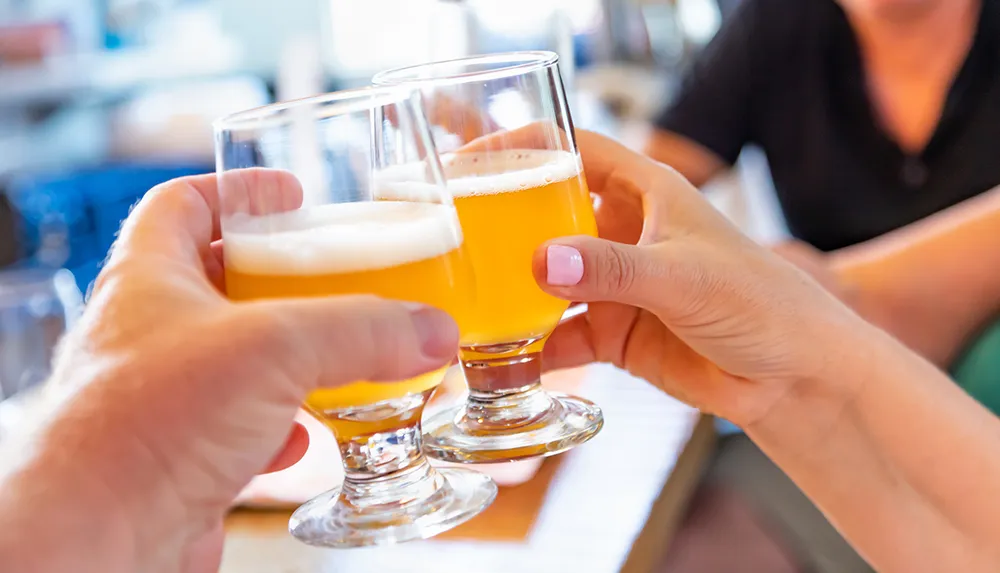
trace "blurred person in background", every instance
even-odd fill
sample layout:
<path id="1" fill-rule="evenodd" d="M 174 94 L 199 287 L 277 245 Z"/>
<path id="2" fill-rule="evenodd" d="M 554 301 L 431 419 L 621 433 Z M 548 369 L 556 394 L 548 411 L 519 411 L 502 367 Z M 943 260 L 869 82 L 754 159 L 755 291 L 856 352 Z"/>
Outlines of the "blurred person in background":
<path id="1" fill-rule="evenodd" d="M 0 65 L 10 65 L 31 62 L 36 62 L 59 50 L 65 42 L 65 30 L 57 24 L 47 23 L 24 25 L 5 25 L 0 21 Z"/>
<path id="2" fill-rule="evenodd" d="M 1000 88 L 1000 1 L 990 0 L 742 0 L 717 35 L 691 66 L 673 101 L 657 119 L 645 151 L 653 158 L 674 167 L 699 186 L 733 165 L 744 146 L 757 145 L 766 154 L 780 206 L 793 239 L 774 249 L 819 276 L 831 273 L 825 252 L 852 247 L 852 258 L 863 258 L 861 244 L 973 197 L 1000 184 L 1000 162 L 996 161 L 995 143 L 1000 137 Z M 761 539 L 784 538 L 769 554 L 785 556 L 773 559 L 822 573 L 864 571 L 862 563 L 792 484 L 743 435 L 726 437 L 707 480 L 714 494 L 700 497 L 707 505 L 693 509 L 687 534 L 681 535 L 678 555 L 692 555 L 702 532 L 722 531 Z M 869 300 L 867 315 L 913 344 L 913 337 L 940 335 L 907 327 L 916 317 L 906 313 L 905 304 L 885 304 L 875 311 Z M 953 332 L 948 342 L 916 343 L 916 347 L 943 366 L 957 355 L 960 341 Z M 739 572 L 765 570 L 746 556 L 734 555 L 735 562 L 719 570 Z M 733 515 L 754 516 L 740 532 Z"/>
<path id="3" fill-rule="evenodd" d="M 743 0 L 737 10 L 693 64 L 672 103 L 657 119 L 646 150 L 652 158 L 672 166 L 699 187 L 733 164 L 744 147 L 755 143 L 766 153 L 779 200 L 792 235 L 824 252 L 863 242 L 972 197 L 1000 183 L 1000 164 L 994 160 L 994 143 L 1000 135 L 1000 108 L 992 104 L 1000 97 L 1000 1 L 981 0 Z"/>
<path id="4" fill-rule="evenodd" d="M 723 19 L 728 18 L 738 7 L 742 0 L 715 0 Z"/>
<path id="5" fill-rule="evenodd" d="M 831 292 L 848 303 L 863 317 L 893 334 L 910 348 L 940 367 L 961 370 L 970 352 L 979 344 L 979 334 L 989 330 L 1000 313 L 1000 191 L 1000 187 L 922 220 L 862 244 L 828 253 L 825 267 L 799 266 L 812 273 Z M 992 412 L 1000 412 L 1000 398 L 976 395 Z M 995 391 L 1000 394 L 1000 368 L 996 370 L 998 384 Z M 797 263 L 797 255 L 785 253 L 787 258 Z"/>

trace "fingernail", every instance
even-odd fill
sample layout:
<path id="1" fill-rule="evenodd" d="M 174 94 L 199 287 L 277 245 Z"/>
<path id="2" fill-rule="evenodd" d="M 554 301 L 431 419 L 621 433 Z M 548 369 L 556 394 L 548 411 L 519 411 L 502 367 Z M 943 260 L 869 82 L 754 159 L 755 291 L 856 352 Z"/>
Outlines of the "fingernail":
<path id="1" fill-rule="evenodd" d="M 421 349 L 427 357 L 437 359 L 449 358 L 457 352 L 456 343 L 458 336 L 457 327 L 454 321 L 447 313 L 435 308 L 417 305 L 409 305 L 411 310 L 410 316 L 421 345 Z"/>
<path id="2" fill-rule="evenodd" d="M 549 245 L 546 252 L 547 284 L 554 286 L 572 286 L 577 284 L 583 279 L 584 267 L 582 255 L 578 250 L 572 247 L 561 245 Z"/>

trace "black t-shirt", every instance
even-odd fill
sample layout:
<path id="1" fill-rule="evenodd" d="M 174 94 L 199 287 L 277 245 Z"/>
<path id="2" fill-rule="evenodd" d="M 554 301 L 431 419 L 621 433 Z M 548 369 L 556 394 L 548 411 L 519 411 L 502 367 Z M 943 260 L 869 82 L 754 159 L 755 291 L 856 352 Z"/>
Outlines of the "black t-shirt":
<path id="1" fill-rule="evenodd" d="M 831 250 L 862 242 L 925 217 L 1000 184 L 1000 0 L 984 0 L 974 43 L 950 90 L 940 121 L 924 152 L 908 156 L 878 125 L 867 93 L 858 43 L 844 13 L 834 0 L 745 0 L 687 72 L 674 103 L 657 119 L 657 126 L 696 141 L 732 164 L 746 144 L 760 145 L 768 158 L 778 198 L 792 234 L 822 250 Z"/>

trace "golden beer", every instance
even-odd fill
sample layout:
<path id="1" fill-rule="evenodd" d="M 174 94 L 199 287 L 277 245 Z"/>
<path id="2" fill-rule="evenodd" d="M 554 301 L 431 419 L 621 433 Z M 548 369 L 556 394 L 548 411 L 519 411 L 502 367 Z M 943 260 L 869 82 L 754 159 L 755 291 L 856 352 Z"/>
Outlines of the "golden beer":
<path id="1" fill-rule="evenodd" d="M 545 150 L 506 150 L 501 152 L 457 154 L 445 158 L 444 166 L 476 277 L 478 305 L 463 327 L 462 347 L 487 346 L 543 339 L 553 330 L 568 307 L 568 303 L 545 293 L 538 287 L 532 272 L 532 254 L 542 243 L 555 238 L 573 235 L 596 235 L 597 229 L 589 191 L 577 157 L 565 151 Z"/>
<path id="2" fill-rule="evenodd" d="M 305 297 L 356 294 L 374 294 L 385 298 L 416 302 L 444 309 L 458 320 L 469 319 L 474 286 L 471 268 L 462 245 L 462 236 L 453 206 L 428 203 L 390 201 L 337 204 L 232 222 L 225 233 L 226 290 L 232 300 Z M 335 433 L 341 444 L 357 436 L 413 425 L 419 418 L 423 407 L 391 407 L 370 409 L 360 414 L 359 407 L 411 398 L 422 403 L 443 378 L 443 369 L 394 384 L 359 381 L 344 387 L 314 391 L 308 397 L 304 406 Z"/>

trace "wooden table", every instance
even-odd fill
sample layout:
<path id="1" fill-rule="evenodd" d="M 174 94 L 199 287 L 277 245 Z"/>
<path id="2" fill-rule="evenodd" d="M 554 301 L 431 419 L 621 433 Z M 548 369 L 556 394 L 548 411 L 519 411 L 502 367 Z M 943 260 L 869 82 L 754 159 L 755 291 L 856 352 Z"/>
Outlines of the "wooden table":
<path id="1" fill-rule="evenodd" d="M 308 547 L 292 539 L 286 531 L 289 512 L 236 511 L 227 520 L 228 536 L 221 573 L 459 573 L 532 573 L 536 572 L 581 573 L 647 573 L 655 567 L 671 537 L 714 444 L 712 421 L 642 382 L 606 365 L 592 366 L 578 392 L 603 406 L 607 424 L 601 434 L 584 446 L 546 462 L 532 480 L 520 486 L 502 488 L 495 503 L 484 514 L 432 540 L 369 549 L 327 550 Z"/>

